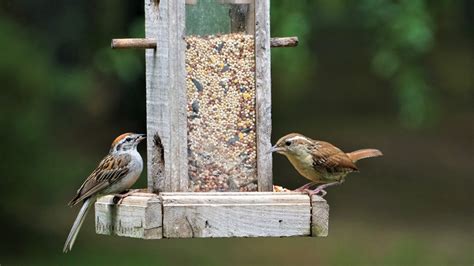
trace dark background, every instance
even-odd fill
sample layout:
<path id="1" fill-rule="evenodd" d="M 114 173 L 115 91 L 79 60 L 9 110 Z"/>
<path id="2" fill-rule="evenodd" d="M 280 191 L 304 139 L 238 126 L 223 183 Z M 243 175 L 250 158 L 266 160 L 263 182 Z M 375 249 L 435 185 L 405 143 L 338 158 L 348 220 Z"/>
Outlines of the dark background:
<path id="1" fill-rule="evenodd" d="M 143 1 L 70 1 L 2 0 L 0 4 L 0 142 L 2 150 L 0 164 L 0 264 L 195 264 L 208 265 L 237 264 L 426 265 L 473 265 L 474 259 L 473 163 L 474 159 L 474 2 L 470 0 L 449 1 L 405 0 L 359 0 L 271 1 L 272 36 L 300 36 L 298 48 L 272 49 L 273 141 L 290 132 L 299 132 L 316 139 L 327 140 L 347 151 L 368 147 L 380 148 L 385 157 L 359 162 L 360 173 L 351 175 L 343 186 L 331 188 L 326 198 L 331 206 L 329 236 L 324 238 L 218 239 L 195 239 L 150 241 L 95 235 L 93 213 L 89 214 L 72 252 L 65 255 L 60 251 L 79 208 L 70 209 L 66 205 L 80 184 L 106 153 L 113 138 L 124 131 L 145 132 L 144 51 L 116 51 L 109 48 L 110 39 L 120 37 L 144 37 Z M 294 189 L 305 182 L 282 156 L 274 155 L 274 183 Z M 144 173 L 136 187 L 145 187 L 146 178 Z M 145 148 L 142 144 L 140 150 L 145 157 Z"/>

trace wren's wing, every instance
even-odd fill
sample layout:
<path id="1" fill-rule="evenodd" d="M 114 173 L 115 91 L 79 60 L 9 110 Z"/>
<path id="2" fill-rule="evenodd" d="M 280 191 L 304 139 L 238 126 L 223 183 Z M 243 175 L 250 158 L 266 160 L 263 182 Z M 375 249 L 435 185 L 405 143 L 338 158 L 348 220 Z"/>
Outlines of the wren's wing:
<path id="1" fill-rule="evenodd" d="M 100 162 L 98 166 L 84 182 L 78 190 L 76 195 L 69 203 L 70 206 L 74 205 L 91 196 L 96 194 L 109 186 L 119 180 L 128 173 L 129 170 L 127 166 L 131 160 L 131 156 L 128 154 L 123 154 L 119 155 L 114 156 L 108 155 Z"/>
<path id="2" fill-rule="evenodd" d="M 312 147 L 313 163 L 314 168 L 319 171 L 324 170 L 330 173 L 338 173 L 358 171 L 357 167 L 347 155 L 347 154 L 342 151 L 338 148 L 331 144 L 327 142 L 321 141 L 316 141 L 315 145 Z"/>

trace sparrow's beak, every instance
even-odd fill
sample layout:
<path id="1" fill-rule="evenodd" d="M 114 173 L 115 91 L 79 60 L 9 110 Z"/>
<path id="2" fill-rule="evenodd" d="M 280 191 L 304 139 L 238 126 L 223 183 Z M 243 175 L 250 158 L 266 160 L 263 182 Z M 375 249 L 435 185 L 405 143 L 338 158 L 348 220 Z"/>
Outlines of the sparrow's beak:
<path id="1" fill-rule="evenodd" d="M 282 151 L 282 148 L 281 147 L 277 147 L 277 145 L 275 145 L 272 147 L 271 148 L 268 153 L 270 153 Z"/>
<path id="2" fill-rule="evenodd" d="M 138 141 L 141 141 L 146 138 L 146 134 L 139 134 Z"/>

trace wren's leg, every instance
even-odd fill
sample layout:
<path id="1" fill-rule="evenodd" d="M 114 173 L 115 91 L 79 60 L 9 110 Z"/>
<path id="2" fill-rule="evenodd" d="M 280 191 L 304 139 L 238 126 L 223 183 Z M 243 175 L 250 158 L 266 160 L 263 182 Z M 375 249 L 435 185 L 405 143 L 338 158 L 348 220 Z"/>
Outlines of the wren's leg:
<path id="1" fill-rule="evenodd" d="M 118 205 L 120 205 L 124 199 L 125 198 L 131 195 L 140 191 L 140 189 L 131 189 L 126 192 L 127 193 L 119 194 L 115 195 L 113 199 L 113 202 Z"/>
<path id="2" fill-rule="evenodd" d="M 322 197 L 323 197 L 328 193 L 324 190 L 328 187 L 336 185 L 339 185 L 343 183 L 343 181 L 336 181 L 338 182 L 334 182 L 325 184 L 319 186 L 315 189 L 310 192 L 310 195 L 319 194 L 317 193 L 322 192 L 321 198 Z"/>
<path id="3" fill-rule="evenodd" d="M 316 182 L 312 182 L 308 183 L 292 191 L 299 192 L 306 191 L 308 189 L 312 186 L 316 184 Z"/>

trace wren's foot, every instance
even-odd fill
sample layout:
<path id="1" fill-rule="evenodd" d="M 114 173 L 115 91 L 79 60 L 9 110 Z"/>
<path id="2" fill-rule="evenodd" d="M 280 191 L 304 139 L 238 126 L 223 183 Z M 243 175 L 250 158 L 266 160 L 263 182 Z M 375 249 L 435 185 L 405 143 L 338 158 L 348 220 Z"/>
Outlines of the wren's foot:
<path id="1" fill-rule="evenodd" d="M 126 192 L 122 194 L 116 194 L 113 199 L 114 204 L 119 205 L 121 204 L 124 199 L 125 198 L 131 195 L 140 191 L 140 189 L 131 189 Z"/>
<path id="2" fill-rule="evenodd" d="M 313 190 L 307 189 L 303 190 L 310 196 L 317 195 L 320 193 L 321 193 L 320 197 L 324 197 L 327 193 L 323 188 L 319 188 L 319 187 Z"/>
<path id="3" fill-rule="evenodd" d="M 319 194 L 317 193 L 323 193 L 319 196 L 323 197 L 328 193 L 325 190 L 325 188 L 336 185 L 338 185 L 342 184 L 343 181 L 336 181 L 338 182 L 334 182 L 321 185 L 316 188 L 317 189 L 307 191 L 307 192 L 310 196 L 315 195 Z"/>
<path id="4" fill-rule="evenodd" d="M 292 191 L 297 192 L 305 192 L 312 186 L 316 184 L 315 182 L 312 182 L 308 183 Z"/>

